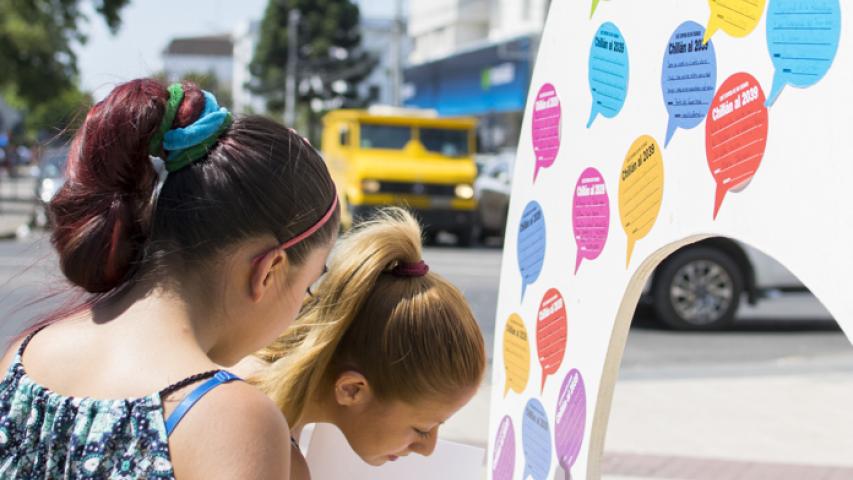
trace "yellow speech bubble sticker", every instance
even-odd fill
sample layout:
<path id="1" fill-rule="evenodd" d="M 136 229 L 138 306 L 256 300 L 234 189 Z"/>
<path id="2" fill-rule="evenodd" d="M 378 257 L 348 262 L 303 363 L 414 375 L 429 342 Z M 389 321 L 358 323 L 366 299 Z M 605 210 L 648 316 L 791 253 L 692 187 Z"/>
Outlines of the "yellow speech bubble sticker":
<path id="1" fill-rule="evenodd" d="M 739 38 L 744 37 L 753 31 L 758 24 L 765 9 L 766 0 L 708 0 L 711 12 L 705 32 L 703 43 L 707 43 L 716 32 L 721 29 L 730 35 Z"/>
<path id="2" fill-rule="evenodd" d="M 660 147 L 654 138 L 646 134 L 636 139 L 630 148 L 622 166 L 619 187 L 619 207 L 621 222 L 628 239 L 626 269 L 630 263 L 631 256 L 636 241 L 646 236 L 652 228 L 658 216 L 662 201 L 664 181 L 664 171 L 663 160 Z"/>
<path id="3" fill-rule="evenodd" d="M 522 394 L 528 383 L 530 367 L 530 349 L 526 327 L 521 317 L 514 313 L 508 318 L 504 331 L 503 346 L 503 355 L 506 378 L 504 396 L 506 396 L 510 389 Z"/>

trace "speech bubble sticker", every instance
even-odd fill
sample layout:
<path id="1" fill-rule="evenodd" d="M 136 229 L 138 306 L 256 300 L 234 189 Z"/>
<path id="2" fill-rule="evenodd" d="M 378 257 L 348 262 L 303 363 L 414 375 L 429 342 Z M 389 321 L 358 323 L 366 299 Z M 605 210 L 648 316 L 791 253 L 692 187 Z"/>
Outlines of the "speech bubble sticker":
<path id="1" fill-rule="evenodd" d="M 590 18 L 592 18 L 600 2 L 600 0 L 592 0 L 590 12 Z M 604 0 L 606 1 L 608 0 Z"/>
<path id="2" fill-rule="evenodd" d="M 590 13 L 590 17 L 591 19 L 594 14 L 600 1 L 601 0 L 592 0 Z"/>
<path id="3" fill-rule="evenodd" d="M 702 43 L 707 43 L 716 32 L 721 29 L 733 37 L 740 38 L 744 37 L 753 31 L 758 24 L 765 8 L 766 0 L 707 0 L 711 11 Z"/>
<path id="4" fill-rule="evenodd" d="M 637 138 L 631 146 L 625 158 L 622 168 L 619 187 L 619 206 L 621 223 L 628 238 L 626 269 L 630 263 L 631 256 L 636 242 L 646 236 L 654 225 L 659 213 L 662 201 L 664 181 L 664 168 L 662 155 L 659 145 L 653 137 L 644 135 Z"/>
<path id="5" fill-rule="evenodd" d="M 574 237 L 577 244 L 577 250 L 575 274 L 577 273 L 583 259 L 593 260 L 597 258 L 603 250 L 608 236 L 610 221 L 610 203 L 603 175 L 596 169 L 591 167 L 584 170 L 579 178 L 575 188 L 572 213 L 573 229 Z"/>
<path id="6" fill-rule="evenodd" d="M 567 334 L 567 317 L 564 299 L 557 289 L 551 288 L 544 295 L 538 311 L 536 329 L 536 334 L 538 357 L 542 369 L 541 386 L 540 391 L 543 391 L 547 377 L 556 373 L 562 362 L 566 350 Z"/>
<path id="7" fill-rule="evenodd" d="M 606 22 L 600 26 L 594 37 L 590 50 L 588 69 L 588 78 L 593 101 L 587 128 L 590 128 L 595 118 L 600 114 L 608 118 L 613 118 L 619 113 L 624 105 L 627 94 L 629 75 L 629 62 L 627 45 L 619 29 L 612 22 Z"/>
<path id="8" fill-rule="evenodd" d="M 557 401 L 557 411 L 555 417 L 555 448 L 558 461 L 563 469 L 568 473 L 577 460 L 583 442 L 587 415 L 585 387 L 583 377 L 577 369 L 572 369 L 568 373 L 563 382 Z"/>
<path id="9" fill-rule="evenodd" d="M 521 297 L 523 301 L 527 286 L 533 283 L 538 279 L 543 266 L 546 247 L 546 228 L 544 214 L 539 203 L 531 200 L 524 209 L 519 226 L 517 249 L 517 260 L 522 279 L 522 290 Z"/>
<path id="10" fill-rule="evenodd" d="M 524 473 L 522 478 L 526 479 L 531 477 L 535 480 L 545 480 L 550 469 L 552 448 L 551 443 L 549 422 L 544 408 L 540 401 L 534 398 L 529 400 L 524 410 L 524 416 L 522 426 L 522 440 L 525 459 Z"/>
<path id="11" fill-rule="evenodd" d="M 695 22 L 688 21 L 681 24 L 670 37 L 663 60 L 661 79 L 661 86 L 664 100 L 669 117 L 664 146 L 668 145 L 677 128 L 688 129 L 695 128 L 705 119 L 716 88 L 717 64 L 713 42 L 703 43 L 704 27 Z"/>
<path id="12" fill-rule="evenodd" d="M 503 348 L 503 354 L 506 382 L 504 396 L 511 390 L 519 394 L 524 392 L 528 382 L 530 366 L 530 347 L 526 327 L 521 317 L 517 314 L 513 313 L 508 319 L 504 329 Z"/>
<path id="13" fill-rule="evenodd" d="M 790 85 L 800 88 L 810 87 L 822 79 L 831 67 L 838 49 L 841 27 L 840 5 L 838 0 L 811 0 L 807 2 L 800 0 L 770 0 L 766 28 L 768 49 L 775 69 L 772 87 L 765 106 L 770 106 L 775 102 L 785 85 Z"/>
<path id="14" fill-rule="evenodd" d="M 760 166 L 765 151 L 769 124 L 768 111 L 765 105 L 765 95 L 758 81 L 748 73 L 740 72 L 729 77 L 720 87 L 715 95 L 706 123 L 706 153 L 708 165 L 717 185 L 713 214 L 715 220 L 726 194 L 730 191 L 738 192 L 747 186 Z"/>
<path id="15" fill-rule="evenodd" d="M 516 455 L 515 444 L 515 433 L 511 418 L 508 415 L 503 417 L 499 425 L 495 440 L 493 453 L 492 472 L 492 480 L 511 480 L 514 472 Z"/>
<path id="16" fill-rule="evenodd" d="M 535 159 L 534 183 L 541 168 L 549 168 L 554 162 L 560 147 L 561 135 L 561 105 L 555 88 L 551 83 L 546 83 L 540 88 L 534 105 L 532 117 L 532 136 Z"/>

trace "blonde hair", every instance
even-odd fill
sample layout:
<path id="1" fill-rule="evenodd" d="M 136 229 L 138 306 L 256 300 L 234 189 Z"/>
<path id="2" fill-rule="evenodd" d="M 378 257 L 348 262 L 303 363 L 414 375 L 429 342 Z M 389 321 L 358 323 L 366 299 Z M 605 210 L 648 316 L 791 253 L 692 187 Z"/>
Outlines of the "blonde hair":
<path id="1" fill-rule="evenodd" d="M 289 330 L 268 347 L 256 355 L 270 364 L 251 380 L 279 405 L 291 426 L 300 421 L 307 402 L 328 391 L 339 374 L 347 370 L 355 370 L 365 376 L 374 394 L 381 400 L 398 400 L 409 402 L 457 394 L 480 383 L 486 364 L 483 336 L 465 298 L 457 288 L 433 271 L 421 277 L 399 277 L 389 271 L 400 263 L 415 263 L 421 260 L 421 230 L 416 220 L 404 209 L 389 208 L 349 232 L 337 245 L 328 272 Z"/>

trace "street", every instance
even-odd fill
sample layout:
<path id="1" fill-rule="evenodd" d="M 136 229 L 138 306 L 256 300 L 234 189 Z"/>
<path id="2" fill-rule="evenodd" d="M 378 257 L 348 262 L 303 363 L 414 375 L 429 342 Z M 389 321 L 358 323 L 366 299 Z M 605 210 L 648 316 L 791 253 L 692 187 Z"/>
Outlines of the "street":
<path id="1" fill-rule="evenodd" d="M 647 308 L 641 308 L 629 336 L 611 413 L 604 468 L 608 478 L 699 478 L 691 475 L 635 477 L 651 459 L 670 459 L 696 456 L 727 459 L 720 468 L 734 469 L 732 462 L 775 466 L 793 464 L 853 466 L 853 418 L 848 410 L 853 401 L 853 348 L 831 317 L 813 297 L 801 294 L 767 301 L 754 308 L 743 308 L 734 329 L 725 332 L 703 333 L 674 332 L 660 328 Z M 61 290 L 63 284 L 46 235 L 38 233 L 23 241 L 0 241 L 0 303 L 7 316 L 0 329 L 4 338 L 19 328 L 21 322 L 58 301 L 54 298 L 33 306 L 28 303 Z M 443 275 L 459 286 L 469 300 L 484 332 L 490 360 L 494 339 L 493 329 L 501 254 L 498 248 L 462 249 L 451 247 L 430 247 L 424 253 L 432 271 Z M 490 371 L 478 396 L 443 427 L 442 437 L 485 447 L 487 443 Z M 708 469 L 706 463 L 699 462 L 697 468 Z"/>

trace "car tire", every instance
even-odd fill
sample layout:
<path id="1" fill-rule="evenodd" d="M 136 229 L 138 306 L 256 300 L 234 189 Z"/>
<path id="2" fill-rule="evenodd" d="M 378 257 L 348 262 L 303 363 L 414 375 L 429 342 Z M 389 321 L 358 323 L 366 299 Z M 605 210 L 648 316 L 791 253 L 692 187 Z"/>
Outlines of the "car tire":
<path id="1" fill-rule="evenodd" d="M 704 246 L 685 248 L 676 252 L 661 265 L 655 275 L 652 294 L 654 307 L 659 319 L 669 327 L 678 330 L 719 330 L 727 328 L 733 323 L 744 289 L 744 277 L 742 271 L 734 260 L 722 251 Z"/>

